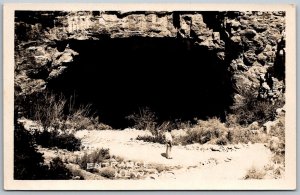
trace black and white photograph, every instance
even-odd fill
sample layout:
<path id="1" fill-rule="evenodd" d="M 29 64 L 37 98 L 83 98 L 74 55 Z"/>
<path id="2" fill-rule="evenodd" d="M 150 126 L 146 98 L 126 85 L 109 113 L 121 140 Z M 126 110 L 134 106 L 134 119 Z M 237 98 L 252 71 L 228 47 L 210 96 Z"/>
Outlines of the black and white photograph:
<path id="1" fill-rule="evenodd" d="M 121 6 L 95 4 L 95 6 L 66 5 L 38 6 L 31 5 L 15 6 L 7 4 L 3 11 L 7 13 L 4 29 L 9 37 L 4 48 L 4 90 L 4 113 L 8 115 L 4 120 L 4 134 L 5 180 L 7 189 L 151 189 L 295 189 L 296 138 L 295 103 L 296 69 L 294 40 L 295 36 L 295 7 L 291 5 L 238 6 L 221 6 L 181 5 Z"/>

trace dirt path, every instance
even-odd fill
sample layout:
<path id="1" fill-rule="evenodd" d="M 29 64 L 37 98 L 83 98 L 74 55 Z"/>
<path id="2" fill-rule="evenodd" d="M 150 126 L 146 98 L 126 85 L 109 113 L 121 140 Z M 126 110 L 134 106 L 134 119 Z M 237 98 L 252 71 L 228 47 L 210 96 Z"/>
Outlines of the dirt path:
<path id="1" fill-rule="evenodd" d="M 109 148 L 111 154 L 123 157 L 126 159 L 142 161 L 146 163 L 152 163 L 173 166 L 181 166 L 183 169 L 175 170 L 170 174 L 166 174 L 165 177 L 160 177 L 160 179 L 168 179 L 172 178 L 183 179 L 195 178 L 200 179 L 242 179 L 245 175 L 247 170 L 253 167 L 262 168 L 269 163 L 272 155 L 269 149 L 262 144 L 251 144 L 222 146 L 212 145 L 205 145 L 195 144 L 187 146 L 174 146 L 172 155 L 173 159 L 167 159 L 162 155 L 165 151 L 165 145 L 154 143 L 148 143 L 134 139 L 139 135 L 149 134 L 149 132 L 133 130 L 113 131 L 114 130 L 100 131 L 90 131 L 84 130 L 76 132 L 76 137 L 77 137 L 82 139 L 82 144 L 86 150 L 92 150 L 98 148 Z"/>

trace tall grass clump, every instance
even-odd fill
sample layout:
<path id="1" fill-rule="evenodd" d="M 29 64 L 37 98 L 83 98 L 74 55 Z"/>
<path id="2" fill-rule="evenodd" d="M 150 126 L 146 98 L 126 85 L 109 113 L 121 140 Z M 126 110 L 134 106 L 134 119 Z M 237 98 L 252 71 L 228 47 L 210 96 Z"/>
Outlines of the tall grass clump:
<path id="1" fill-rule="evenodd" d="M 61 95 L 57 96 L 52 93 L 48 92 L 46 92 L 41 94 L 37 94 L 37 98 L 36 100 L 32 102 L 32 107 L 31 109 L 33 113 L 33 120 L 37 121 L 43 128 L 44 130 L 48 130 L 49 128 L 58 129 L 60 125 L 60 120 L 64 118 L 64 110 L 66 103 L 66 99 Z"/>

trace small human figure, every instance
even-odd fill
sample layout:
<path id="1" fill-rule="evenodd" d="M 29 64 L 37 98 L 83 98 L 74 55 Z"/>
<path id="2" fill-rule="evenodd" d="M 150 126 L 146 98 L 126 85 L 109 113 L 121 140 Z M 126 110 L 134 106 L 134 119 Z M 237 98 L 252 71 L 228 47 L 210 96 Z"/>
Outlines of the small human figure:
<path id="1" fill-rule="evenodd" d="M 172 141 L 173 141 L 171 133 L 171 129 L 168 129 L 165 133 L 164 137 L 165 135 L 166 149 L 166 158 L 168 159 L 172 159 L 171 155 L 172 147 Z"/>

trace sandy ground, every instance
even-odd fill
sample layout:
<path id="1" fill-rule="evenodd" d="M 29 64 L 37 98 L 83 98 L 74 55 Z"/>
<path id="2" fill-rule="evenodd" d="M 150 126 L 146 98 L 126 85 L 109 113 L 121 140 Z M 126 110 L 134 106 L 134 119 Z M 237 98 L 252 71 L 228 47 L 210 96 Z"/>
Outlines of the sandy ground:
<path id="1" fill-rule="evenodd" d="M 245 144 L 221 146 L 203 144 L 205 145 L 196 144 L 185 146 L 174 146 L 172 150 L 172 155 L 173 159 L 166 159 L 163 155 L 165 152 L 165 145 L 155 143 L 151 143 L 135 140 L 138 135 L 142 135 L 149 134 L 149 132 L 131 129 L 127 129 L 122 131 L 111 130 L 99 131 L 91 131 L 85 130 L 79 131 L 74 135 L 81 139 L 85 150 L 92 151 L 98 148 L 109 148 L 112 155 L 116 155 L 127 159 L 141 161 L 145 163 L 152 163 L 173 166 L 181 166 L 181 169 L 172 171 L 172 173 L 154 179 L 167 179 L 174 178 L 183 180 L 192 178 L 197 179 L 203 179 L 207 180 L 212 179 L 216 180 L 219 179 L 242 179 L 246 174 L 247 170 L 253 167 L 260 169 L 269 164 L 272 156 L 271 151 L 262 144 Z"/>
<path id="2" fill-rule="evenodd" d="M 68 154 L 68 158 L 77 156 L 86 152 L 91 152 L 100 148 L 109 148 L 111 155 L 120 156 L 127 160 L 131 160 L 142 161 L 146 164 L 160 164 L 168 166 L 180 166 L 180 169 L 175 169 L 168 173 L 163 174 L 151 179 L 168 179 L 173 178 L 185 180 L 189 178 L 206 180 L 243 179 L 249 169 L 253 167 L 258 169 L 262 169 L 266 166 L 272 164 L 272 154 L 270 150 L 262 144 L 243 144 L 222 146 L 205 144 L 203 145 L 195 144 L 184 146 L 173 146 L 172 151 L 172 155 L 173 159 L 165 159 L 164 154 L 166 149 L 165 145 L 140 141 L 135 138 L 140 135 L 151 135 L 150 131 L 143 131 L 132 129 L 127 129 L 123 130 L 83 130 L 75 132 L 75 137 L 81 139 L 83 150 Z M 51 159 L 59 155 L 59 150 L 56 151 L 44 148 L 38 149 L 44 153 L 45 161 L 50 163 Z M 26 129 L 32 129 L 39 128 L 35 123 L 29 120 L 19 120 L 23 122 Z M 185 134 L 185 132 L 181 130 L 172 131 L 173 136 Z M 66 150 L 62 153 L 66 154 Z"/>

